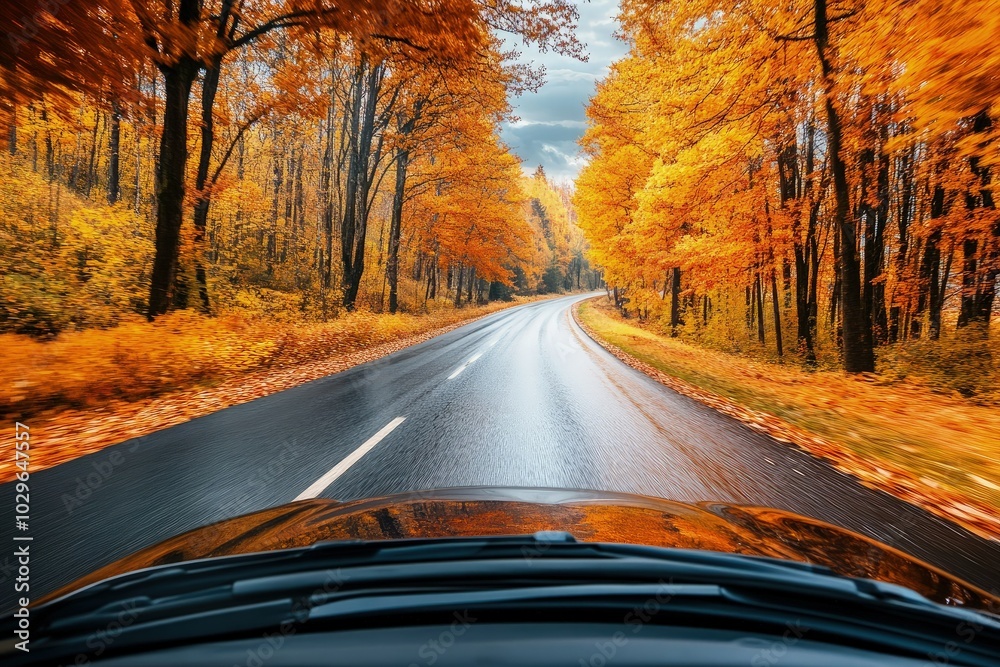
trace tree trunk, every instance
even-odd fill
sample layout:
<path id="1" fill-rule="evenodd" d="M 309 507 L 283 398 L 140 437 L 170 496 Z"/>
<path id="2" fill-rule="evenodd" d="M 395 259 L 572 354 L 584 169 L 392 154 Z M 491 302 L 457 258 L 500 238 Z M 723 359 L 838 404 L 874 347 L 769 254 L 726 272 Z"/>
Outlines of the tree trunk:
<path id="1" fill-rule="evenodd" d="M 865 229 L 862 300 L 864 323 L 863 337 L 866 348 L 873 348 L 877 344 L 884 344 L 887 339 L 887 323 L 885 311 L 885 284 L 879 279 L 884 271 L 885 249 L 884 231 L 888 221 L 889 199 L 889 157 L 883 149 L 888 137 L 887 127 L 883 125 L 879 132 L 880 149 L 876 160 L 875 150 L 865 151 L 863 161 L 866 165 L 877 165 L 875 206 L 863 202 Z"/>
<path id="2" fill-rule="evenodd" d="M 205 243 L 207 224 L 211 195 L 208 185 L 209 171 L 214 140 L 214 119 L 213 110 L 221 73 L 221 58 L 217 58 L 206 71 L 203 78 L 201 108 L 201 141 L 195 186 L 197 192 L 193 218 L 195 255 L 195 274 L 200 306 L 203 312 L 210 313 L 210 304 L 207 283 L 207 274 L 205 266 Z"/>
<path id="3" fill-rule="evenodd" d="M 304 177 L 304 164 L 305 142 L 300 149 L 295 169 L 294 204 L 293 212 L 294 240 L 292 249 L 293 255 L 293 260 L 296 264 L 296 276 L 297 284 L 300 279 L 299 272 L 299 257 L 302 244 L 301 237 L 305 232 L 305 193 L 303 175 Z"/>
<path id="4" fill-rule="evenodd" d="M 841 298 L 844 366 L 847 373 L 874 372 L 874 356 L 871 346 L 866 346 L 864 340 L 864 320 L 861 299 L 861 274 L 854 223 L 850 218 L 849 188 L 845 163 L 842 156 L 842 130 L 841 123 L 834 101 L 835 96 L 833 70 L 828 54 L 828 33 L 826 0 L 815 0 L 815 42 L 822 68 L 827 126 L 828 151 L 833 180 L 836 205 L 835 212 L 835 224 L 840 231 L 841 243 Z"/>
<path id="5" fill-rule="evenodd" d="M 99 112 L 95 114 L 95 120 L 91 140 L 91 148 L 88 163 L 86 185 L 84 191 L 85 195 L 89 197 L 95 180 L 96 180 L 95 167 L 98 143 L 99 142 L 98 133 L 100 125 L 101 114 Z"/>
<path id="6" fill-rule="evenodd" d="M 839 350 L 842 346 L 841 305 L 842 286 L 841 235 L 839 227 L 834 226 L 832 230 L 833 238 L 834 282 L 831 292 L 829 323 L 834 332 L 834 338 Z"/>
<path id="7" fill-rule="evenodd" d="M 757 332 L 758 340 L 762 345 L 766 342 L 763 299 L 761 275 L 758 270 L 755 278 L 754 289 L 756 301 L 757 319 Z"/>
<path id="8" fill-rule="evenodd" d="M 818 204 L 808 201 L 809 209 L 809 218 L 804 239 L 799 226 L 799 216 L 795 217 L 793 224 L 793 251 L 795 275 L 794 283 L 798 350 L 803 356 L 807 364 L 815 364 L 816 360 L 813 341 L 815 326 L 815 315 L 810 312 L 809 288 L 810 264 L 816 260 L 811 251 L 815 241 Z M 779 159 L 779 176 L 781 201 L 784 208 L 787 201 L 799 194 L 798 184 L 803 179 L 799 176 L 797 147 L 794 141 L 782 150 Z M 811 199 L 815 128 L 811 122 L 807 133 L 806 156 L 806 179 L 802 193 L 807 200 Z M 781 340 L 779 335 L 779 350 Z"/>
<path id="9" fill-rule="evenodd" d="M 134 139 L 135 147 L 135 160 L 134 188 L 133 211 L 137 216 L 140 210 L 141 198 L 141 138 L 136 124 L 134 124 L 135 130 L 135 135 Z"/>
<path id="10" fill-rule="evenodd" d="M 334 73 L 331 71 L 331 86 L 329 96 L 329 104 L 326 121 L 326 132 L 325 143 L 321 167 L 319 193 L 322 210 L 322 218 L 321 223 L 323 236 L 320 248 L 319 268 L 323 288 L 330 288 L 332 284 L 332 270 L 334 207 L 332 187 L 332 178 L 335 131 L 334 127 L 335 115 Z"/>
<path id="11" fill-rule="evenodd" d="M 904 152 L 900 158 L 899 167 L 901 186 L 900 198 L 897 209 L 898 248 L 895 260 L 895 265 L 897 276 L 902 277 L 904 273 L 908 260 L 910 234 L 909 227 L 912 214 L 913 185 L 913 176 L 909 152 Z M 893 295 L 890 308 L 888 328 L 888 339 L 890 343 L 898 342 L 901 335 L 905 335 L 905 329 L 901 328 L 901 318 L 902 306 Z"/>
<path id="12" fill-rule="evenodd" d="M 112 102 L 111 123 L 109 137 L 108 193 L 107 198 L 110 205 L 116 204 L 120 195 L 120 156 L 121 110 L 117 100 Z"/>
<path id="13" fill-rule="evenodd" d="M 405 193 L 406 177 L 406 172 L 410 154 L 405 150 L 398 150 L 396 157 L 396 174 L 395 187 L 392 206 L 387 267 L 387 277 L 389 285 L 389 312 L 395 314 L 398 309 L 398 275 L 402 212 Z"/>
<path id="14" fill-rule="evenodd" d="M 876 282 L 873 286 L 873 317 L 872 324 L 875 344 L 882 345 L 888 341 L 888 322 L 886 306 L 886 282 L 880 279 L 885 270 L 885 233 L 889 223 L 889 210 L 891 197 L 890 186 L 890 158 L 885 149 L 885 144 L 888 140 L 888 128 L 882 127 L 882 146 L 879 156 L 877 182 L 876 228 L 871 252 L 875 257 L 875 278 Z"/>
<path id="15" fill-rule="evenodd" d="M 986 239 L 966 238 L 963 242 L 963 265 L 961 302 L 958 323 L 959 329 L 973 324 L 982 326 L 984 336 L 988 333 L 995 295 L 997 278 L 1000 273 L 1000 264 L 996 251 L 991 251 Z M 993 209 L 995 205 L 991 186 L 991 173 L 988 165 L 983 165 L 979 157 L 975 156 L 969 160 L 972 173 L 979 179 L 979 190 L 969 192 L 966 197 L 967 208 L 973 212 L 976 208 Z M 972 132 L 982 133 L 991 129 L 992 122 L 987 112 L 983 111 L 976 116 Z M 1000 238 L 1000 223 L 995 223 L 991 235 Z"/>
<path id="16" fill-rule="evenodd" d="M 814 319 L 811 315 L 809 305 L 809 269 L 810 255 L 808 246 L 797 245 L 794 249 L 795 261 L 795 298 L 796 304 L 797 338 L 799 350 L 808 364 L 814 364 L 816 360 L 813 342 Z"/>
<path id="17" fill-rule="evenodd" d="M 294 138 L 289 143 L 289 154 L 287 161 L 284 184 L 284 198 L 283 233 L 277 259 L 279 264 L 284 265 L 287 261 L 290 242 L 296 241 L 296 234 L 294 216 L 294 187 L 296 146 Z"/>
<path id="18" fill-rule="evenodd" d="M 780 310 L 779 295 L 776 272 L 772 268 L 771 275 L 771 281 L 772 303 L 776 341 L 776 352 L 778 357 L 783 357 L 783 347 L 781 323 Z"/>
<path id="19" fill-rule="evenodd" d="M 170 306 L 170 292 L 177 269 L 180 236 L 183 214 L 187 153 L 187 128 L 190 90 L 198 71 L 198 64 L 192 59 L 183 56 L 175 65 L 163 68 L 165 91 L 164 114 L 157 173 L 157 209 L 155 247 L 148 308 L 148 317 L 152 319 L 167 312 Z"/>
<path id="20" fill-rule="evenodd" d="M 381 160 L 382 137 L 375 141 L 376 132 L 381 128 L 376 126 L 376 114 L 382 80 L 385 69 L 383 64 L 371 65 L 366 58 L 362 58 L 360 65 L 356 68 L 352 87 L 353 95 L 350 124 L 350 151 L 345 198 L 344 215 L 341 225 L 341 252 L 344 271 L 343 280 L 343 307 L 353 311 L 358 294 L 364 266 L 366 235 L 371 203 L 369 197 L 376 171 Z"/>
<path id="21" fill-rule="evenodd" d="M 748 336 L 751 333 L 754 327 L 754 302 L 751 286 L 746 286 L 744 291 L 745 313 L 745 320 Z"/>
<path id="22" fill-rule="evenodd" d="M 353 309 L 357 294 L 353 277 L 356 262 L 355 251 L 355 238 L 358 232 L 358 223 L 357 204 L 361 165 L 361 132 L 362 100 L 364 88 L 364 68 L 366 62 L 363 58 L 361 65 L 355 70 L 352 82 L 352 103 L 350 115 L 349 156 L 346 193 L 344 201 L 344 214 L 341 224 L 341 256 L 343 268 L 342 285 L 343 295 L 342 304 L 349 310 Z"/>
<path id="23" fill-rule="evenodd" d="M 928 236 L 925 241 L 918 274 L 918 295 L 916 307 L 911 320 L 911 336 L 918 339 L 922 333 L 923 313 L 929 309 L 929 337 L 936 340 L 940 332 L 941 313 L 939 307 L 943 300 L 938 293 L 941 284 L 939 279 L 940 267 L 940 245 L 942 233 L 940 228 L 936 228 Z M 930 208 L 930 218 L 935 221 L 946 213 L 945 191 L 943 186 L 939 184 L 934 187 Z"/>
<path id="24" fill-rule="evenodd" d="M 680 323 L 680 293 L 681 271 L 679 267 L 673 267 L 671 278 L 671 336 L 675 337 L 679 334 L 677 329 Z"/>
<path id="25" fill-rule="evenodd" d="M 946 259 L 943 273 L 938 279 L 938 272 L 935 268 L 935 278 L 939 280 L 935 287 L 930 310 L 930 336 L 932 340 L 938 340 L 941 330 L 941 320 L 946 292 L 946 288 L 949 281 L 954 252 L 951 248 Z"/>
<path id="26" fill-rule="evenodd" d="M 73 152 L 73 164 L 66 182 L 69 187 L 79 192 L 80 190 L 79 182 L 80 176 L 80 149 L 82 144 L 81 139 L 79 134 L 77 134 Z M 80 116 L 82 122 L 83 110 L 81 107 Z"/>
<path id="27" fill-rule="evenodd" d="M 277 258 L 277 234 L 279 211 L 279 207 L 281 192 L 284 181 L 284 159 L 280 145 L 281 130 L 276 130 L 273 137 L 272 166 L 272 195 L 270 225 L 266 239 L 267 274 L 272 276 L 274 269 L 274 264 Z"/>
<path id="28" fill-rule="evenodd" d="M 454 307 L 461 307 L 462 290 L 463 288 L 464 269 L 463 264 L 458 265 L 457 273 L 455 294 Z"/>
<path id="29" fill-rule="evenodd" d="M 431 265 L 428 271 L 428 280 L 429 292 L 427 298 L 432 300 L 436 298 L 437 292 L 438 271 L 439 271 L 437 254 L 431 259 Z"/>
<path id="30" fill-rule="evenodd" d="M 862 335 L 862 345 L 866 348 L 874 348 L 873 306 L 874 296 L 874 282 L 877 258 L 873 250 L 877 222 L 874 210 L 869 201 L 869 179 L 871 168 L 875 161 L 875 151 L 869 146 L 860 151 L 858 171 L 860 176 L 860 191 L 858 197 L 855 228 L 863 231 L 863 240 L 861 304 L 863 322 Z"/>

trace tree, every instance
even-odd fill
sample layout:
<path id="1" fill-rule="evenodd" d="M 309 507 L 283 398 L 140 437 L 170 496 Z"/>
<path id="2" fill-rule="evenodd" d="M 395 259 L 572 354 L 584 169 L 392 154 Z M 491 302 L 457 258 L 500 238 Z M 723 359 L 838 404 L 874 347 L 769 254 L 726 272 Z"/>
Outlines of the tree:
<path id="1" fill-rule="evenodd" d="M 959 321 L 989 322 L 1000 265 L 991 175 L 995 160 L 996 82 L 987 79 L 996 56 L 979 47 L 996 22 L 983 2 L 954 18 L 933 2 L 894 0 L 850 6 L 837 0 L 799 0 L 789 3 L 748 2 L 737 7 L 715 0 L 674 3 L 628 0 L 622 6 L 622 30 L 632 49 L 599 86 L 588 110 L 591 125 L 582 143 L 592 160 L 578 181 L 577 203 L 593 259 L 601 263 L 622 309 L 664 318 L 675 333 L 682 320 L 691 334 L 725 338 L 733 347 L 764 342 L 773 331 L 775 355 L 785 352 L 783 320 L 795 316 L 795 346 L 805 363 L 815 365 L 828 336 L 849 373 L 873 371 L 876 347 L 918 333 L 925 317 L 936 336 L 949 293 L 952 257 L 960 253 L 963 288 Z M 700 299 L 702 318 L 685 320 L 682 312 Z M 821 300 L 830 318 L 817 318 Z M 954 61 L 956 76 L 943 74 Z"/>
<path id="2" fill-rule="evenodd" d="M 207 8 L 202 0 L 179 0 L 175 13 L 158 14 L 140 0 L 132 1 L 144 43 L 151 49 L 153 59 L 163 76 L 166 92 L 157 186 L 158 207 L 156 247 L 150 291 L 149 314 L 151 318 L 166 312 L 170 305 L 170 293 L 176 271 L 185 191 L 188 109 L 192 83 L 202 68 L 211 72 L 206 100 L 210 105 L 218 69 L 226 55 L 248 45 L 277 30 L 296 28 L 329 29 L 352 35 L 361 41 L 385 39 L 409 45 L 418 50 L 436 49 L 442 57 L 456 57 L 456 45 L 463 42 L 475 48 L 479 39 L 474 27 L 475 11 L 469 4 L 430 15 L 414 12 L 401 0 L 372 4 L 366 0 L 356 0 L 346 5 L 327 4 L 321 0 L 311 3 L 269 3 L 255 13 L 236 9 L 233 0 L 218 0 L 218 7 Z M 391 35 L 382 32 L 385 25 L 393 26 Z M 435 34 L 449 34 L 450 40 L 435 38 Z"/>

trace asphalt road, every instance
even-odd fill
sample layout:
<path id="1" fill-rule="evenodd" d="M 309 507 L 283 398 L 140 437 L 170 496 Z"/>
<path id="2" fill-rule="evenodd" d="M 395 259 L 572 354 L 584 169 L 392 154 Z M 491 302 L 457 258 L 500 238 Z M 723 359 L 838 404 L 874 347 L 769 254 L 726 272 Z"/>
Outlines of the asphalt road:
<path id="1" fill-rule="evenodd" d="M 571 296 L 506 310 L 385 358 L 83 457 L 31 476 L 31 595 L 36 598 L 126 554 L 200 525 L 315 495 L 346 500 L 409 491 L 472 485 L 567 487 L 639 493 L 682 501 L 709 500 L 776 507 L 825 520 L 891 544 L 985 588 L 1000 590 L 1000 543 L 988 541 L 891 496 L 865 488 L 850 477 L 787 444 L 780 443 L 663 386 L 618 361 L 587 337 L 571 319 L 570 305 L 584 296 Z M 5 518 L 0 525 L 0 589 L 5 610 L 13 606 L 13 483 L 0 488 Z"/>

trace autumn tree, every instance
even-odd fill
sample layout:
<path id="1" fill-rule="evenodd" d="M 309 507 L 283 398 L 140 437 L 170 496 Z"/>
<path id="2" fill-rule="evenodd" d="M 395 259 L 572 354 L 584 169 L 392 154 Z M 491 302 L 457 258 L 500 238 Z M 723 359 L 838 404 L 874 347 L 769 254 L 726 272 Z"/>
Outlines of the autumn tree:
<path id="1" fill-rule="evenodd" d="M 997 279 L 996 218 L 991 186 L 995 152 L 996 83 L 986 80 L 995 56 L 976 46 L 997 26 L 985 2 L 951 15 L 933 2 L 890 1 L 857 6 L 837 1 L 807 0 L 779 5 L 749 2 L 737 8 L 712 0 L 668 4 L 626 0 L 619 20 L 632 49 L 600 85 L 588 111 L 590 126 L 582 144 L 592 159 L 578 181 L 577 204 L 594 260 L 603 264 L 609 281 L 623 306 L 660 312 L 654 295 L 678 294 L 661 308 L 673 332 L 680 326 L 737 343 L 744 335 L 781 356 L 788 343 L 811 365 L 831 342 L 848 372 L 872 372 L 878 347 L 919 333 L 926 319 L 933 337 L 939 332 L 948 295 L 957 292 L 956 325 L 990 321 Z M 782 321 L 795 318 L 791 342 Z M 942 73 L 957 62 L 955 77 Z M 745 333 L 734 323 L 745 317 Z M 637 84 L 620 87 L 626 76 Z M 680 280 L 662 275 L 677 270 Z"/>

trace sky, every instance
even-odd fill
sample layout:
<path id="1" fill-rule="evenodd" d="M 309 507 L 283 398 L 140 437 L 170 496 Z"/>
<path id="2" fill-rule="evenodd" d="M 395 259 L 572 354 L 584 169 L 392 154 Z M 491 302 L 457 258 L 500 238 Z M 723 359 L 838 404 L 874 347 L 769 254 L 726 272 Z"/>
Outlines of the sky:
<path id="1" fill-rule="evenodd" d="M 572 181 L 585 163 L 577 143 L 586 128 L 585 106 L 595 89 L 596 82 L 605 76 L 611 63 L 625 55 L 628 46 L 612 37 L 617 25 L 614 19 L 618 12 L 618 0 L 592 0 L 578 3 L 580 18 L 577 36 L 585 45 L 590 57 L 588 63 L 551 53 L 540 54 L 537 49 L 522 44 L 512 45 L 522 54 L 520 60 L 543 64 L 546 69 L 546 84 L 536 93 L 527 93 L 512 100 L 518 121 L 503 126 L 502 138 L 523 161 L 523 168 L 530 173 L 541 163 L 550 178 L 560 182 Z"/>

